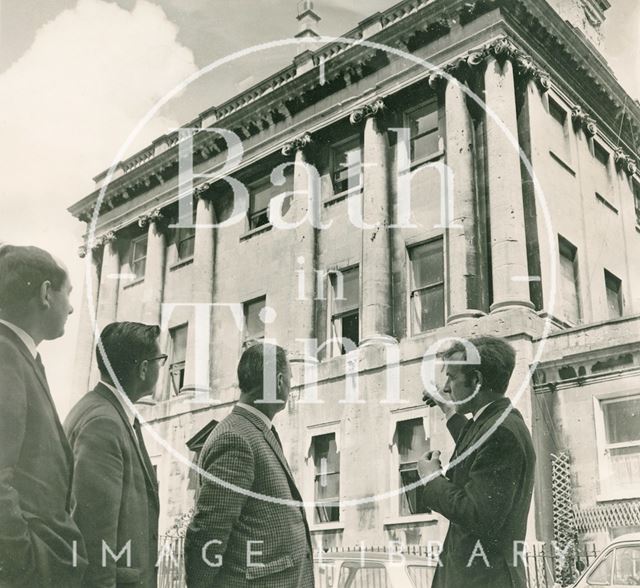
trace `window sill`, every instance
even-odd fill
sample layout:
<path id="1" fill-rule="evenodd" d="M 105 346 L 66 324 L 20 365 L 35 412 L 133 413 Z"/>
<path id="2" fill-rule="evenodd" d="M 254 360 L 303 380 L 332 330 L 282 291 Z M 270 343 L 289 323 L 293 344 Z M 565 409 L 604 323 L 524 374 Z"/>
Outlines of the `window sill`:
<path id="1" fill-rule="evenodd" d="M 558 155 L 553 151 L 549 149 L 549 154 L 553 160 L 557 162 L 559 165 L 573 176 L 576 176 L 576 172 L 562 157 Z"/>
<path id="2" fill-rule="evenodd" d="M 169 270 L 174 271 L 186 266 L 192 264 L 194 260 L 193 256 L 190 257 L 182 260 L 180 260 L 170 266 Z"/>
<path id="3" fill-rule="evenodd" d="M 405 173 L 410 173 L 414 171 L 418 168 L 426 164 L 439 160 L 443 158 L 445 154 L 445 150 L 440 150 L 435 152 L 430 155 L 423 158 L 409 163 L 409 167 L 402 170 L 398 170 L 398 173 L 401 175 Z"/>
<path id="4" fill-rule="evenodd" d="M 266 224 L 249 230 L 240 236 L 240 242 L 248 240 L 257 235 L 271 230 L 273 226 L 270 222 Z"/>
<path id="5" fill-rule="evenodd" d="M 133 281 L 123 286 L 123 289 L 128 289 L 138 285 L 144 282 L 144 277 L 140 278 L 137 278 Z"/>
<path id="6" fill-rule="evenodd" d="M 419 514 L 402 516 L 398 515 L 385 518 L 383 522 L 384 527 L 421 523 L 432 523 L 438 521 L 438 516 L 433 513 L 423 513 Z"/>
<path id="7" fill-rule="evenodd" d="M 361 195 L 363 191 L 362 186 L 352 189 L 346 190 L 342 192 L 335 194 L 326 199 L 323 203 L 324 207 L 327 207 L 338 203 L 346 199 L 352 195 Z"/>
<path id="8" fill-rule="evenodd" d="M 627 490 L 616 489 L 606 490 L 596 495 L 596 502 L 600 503 L 640 498 L 640 488 L 625 489 Z"/>
<path id="9" fill-rule="evenodd" d="M 323 523 L 310 523 L 309 528 L 310 532 L 336 531 L 344 531 L 344 522 L 338 521 L 333 522 Z"/>

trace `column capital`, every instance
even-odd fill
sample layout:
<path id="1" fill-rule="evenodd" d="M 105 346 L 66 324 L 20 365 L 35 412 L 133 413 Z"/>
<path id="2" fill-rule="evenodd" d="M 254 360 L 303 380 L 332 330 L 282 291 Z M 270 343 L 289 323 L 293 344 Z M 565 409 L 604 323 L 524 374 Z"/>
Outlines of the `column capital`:
<path id="1" fill-rule="evenodd" d="M 196 200 L 210 200 L 210 195 L 206 193 L 208 193 L 211 188 L 211 184 L 207 182 L 199 185 L 194 188 L 194 196 Z"/>
<path id="2" fill-rule="evenodd" d="M 307 131 L 301 135 L 284 144 L 281 150 L 282 155 L 286 156 L 290 156 L 298 151 L 304 151 L 313 141 L 312 137 Z"/>
<path id="3" fill-rule="evenodd" d="M 633 157 L 626 153 L 621 149 L 619 148 L 614 151 L 614 160 L 617 168 L 622 169 L 627 175 L 632 176 L 636 173 L 637 169 L 637 164 Z"/>
<path id="4" fill-rule="evenodd" d="M 349 120 L 352 125 L 358 124 L 368 118 L 375 117 L 381 115 L 386 108 L 386 105 L 383 98 L 377 98 L 361 107 L 352 111 L 349 117 Z"/>
<path id="5" fill-rule="evenodd" d="M 581 105 L 577 104 L 571 108 L 571 116 L 575 129 L 582 127 L 589 136 L 595 136 L 598 132 L 597 124 L 584 109 Z"/>
<path id="6" fill-rule="evenodd" d="M 164 216 L 158 207 L 149 213 L 146 213 L 138 217 L 138 226 L 143 228 L 150 224 L 154 223 L 158 223 L 163 220 Z"/>

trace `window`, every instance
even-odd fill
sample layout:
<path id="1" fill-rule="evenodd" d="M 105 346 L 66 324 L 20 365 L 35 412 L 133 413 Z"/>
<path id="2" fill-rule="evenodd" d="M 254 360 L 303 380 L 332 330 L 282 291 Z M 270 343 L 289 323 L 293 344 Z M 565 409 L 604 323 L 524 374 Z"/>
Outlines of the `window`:
<path id="1" fill-rule="evenodd" d="M 613 551 L 610 551 L 600 562 L 587 578 L 587 584 L 595 586 L 611 586 L 611 577 L 613 558 Z"/>
<path id="2" fill-rule="evenodd" d="M 348 561 L 343 563 L 340 572 L 338 587 L 361 588 L 392 588 L 391 580 L 384 564 L 376 562 L 358 560 L 351 562 Z"/>
<path id="3" fill-rule="evenodd" d="M 407 113 L 407 125 L 410 130 L 410 156 L 412 164 L 420 162 L 429 158 L 440 151 L 440 137 L 438 121 L 438 110 L 437 101 L 434 99 L 416 109 Z"/>
<path id="4" fill-rule="evenodd" d="M 615 318 L 623 315 L 623 304 L 621 286 L 621 280 L 605 269 L 604 272 L 608 311 L 609 318 Z"/>
<path id="5" fill-rule="evenodd" d="M 579 297 L 578 271 L 577 264 L 577 250 L 573 245 L 563 238 L 559 236 L 560 270 L 560 313 L 564 319 L 573 324 L 579 323 L 581 318 L 581 313 Z"/>
<path id="6" fill-rule="evenodd" d="M 552 98 L 549 98 L 549 111 L 552 121 L 550 128 L 550 144 L 553 148 L 554 153 L 566 162 L 569 158 L 568 115 L 566 110 Z"/>
<path id="7" fill-rule="evenodd" d="M 144 278 L 146 266 L 147 244 L 147 236 L 145 235 L 131 240 L 130 255 L 130 261 L 129 259 L 131 273 L 135 276 L 135 279 L 140 279 Z"/>
<path id="8" fill-rule="evenodd" d="M 633 186 L 634 200 L 635 205 L 636 221 L 637 224 L 640 225 L 640 183 L 634 181 L 632 182 Z"/>
<path id="9" fill-rule="evenodd" d="M 419 333 L 443 326 L 445 322 L 444 258 L 443 251 L 443 238 L 438 239 L 410 248 L 409 255 L 411 269 L 410 284 L 410 298 L 412 333 Z"/>
<path id="10" fill-rule="evenodd" d="M 285 192 L 291 192 L 291 180 L 292 176 L 288 173 L 286 177 L 285 185 L 274 186 L 269 175 L 249 185 L 250 198 L 248 215 L 249 221 L 249 230 L 268 225 L 270 221 L 268 214 L 269 202 L 275 197 Z M 283 202 L 283 216 L 288 208 L 288 201 Z M 287 172 L 291 169 L 287 167 Z"/>
<path id="11" fill-rule="evenodd" d="M 330 274 L 331 290 L 331 335 L 334 340 L 334 355 L 346 354 L 353 346 L 359 345 L 359 307 L 360 303 L 359 282 L 359 271 L 357 267 L 339 271 L 335 271 Z"/>
<path id="12" fill-rule="evenodd" d="M 185 260 L 192 258 L 194 253 L 195 233 L 195 228 L 179 228 L 176 233 L 177 258 L 179 262 Z"/>
<path id="13" fill-rule="evenodd" d="M 640 487 L 640 395 L 636 395 L 608 400 L 600 400 L 600 406 L 602 417 L 604 439 L 598 439 L 602 457 L 605 462 L 602 470 L 605 478 L 603 482 L 607 489 L 615 489 L 623 491 L 636 489 Z"/>
<path id="14" fill-rule="evenodd" d="M 396 427 L 396 441 L 399 460 L 399 472 L 400 484 L 405 487 L 418 481 L 417 461 L 423 454 L 429 450 L 429 444 L 425 437 L 425 432 L 422 418 L 399 422 Z M 400 515 L 403 516 L 430 512 L 422 502 L 422 493 L 418 492 L 418 488 L 413 488 L 400 495 Z"/>
<path id="15" fill-rule="evenodd" d="M 616 548 L 615 553 L 613 567 L 613 586 L 640 586 L 640 546 L 634 545 Z"/>
<path id="16" fill-rule="evenodd" d="M 265 338 L 265 325 L 260 315 L 261 311 L 266 307 L 266 297 L 263 296 L 249 301 L 245 302 L 243 306 L 245 324 L 244 335 L 244 344 L 245 348 L 251 342 L 262 340 Z"/>
<path id="17" fill-rule="evenodd" d="M 185 366 L 186 358 L 187 336 L 188 328 L 186 324 L 175 328 L 170 329 L 171 349 L 171 361 L 169 367 L 169 377 L 171 389 L 174 395 L 179 395 L 184 385 Z"/>
<path id="18" fill-rule="evenodd" d="M 609 153 L 604 146 L 602 146 L 599 142 L 595 141 L 593 143 L 593 153 L 596 160 L 600 162 L 604 167 L 608 169 L 609 161 Z"/>
<path id="19" fill-rule="evenodd" d="M 340 495 L 340 474 L 339 457 L 334 433 L 313 437 L 312 443 L 314 464 L 314 485 L 315 519 L 317 523 L 322 523 L 339 521 L 340 515 L 339 499 Z"/>
<path id="20" fill-rule="evenodd" d="M 340 194 L 352 190 L 356 191 L 361 189 L 363 181 L 362 166 L 362 152 L 360 134 L 351 137 L 335 145 L 332 149 L 332 178 L 334 194 Z"/>

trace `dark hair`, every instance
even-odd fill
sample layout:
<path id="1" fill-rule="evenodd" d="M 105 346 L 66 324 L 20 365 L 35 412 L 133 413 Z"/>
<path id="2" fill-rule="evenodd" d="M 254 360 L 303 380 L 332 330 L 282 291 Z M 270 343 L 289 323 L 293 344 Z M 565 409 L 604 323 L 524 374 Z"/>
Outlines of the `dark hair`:
<path id="1" fill-rule="evenodd" d="M 482 374 L 483 386 L 496 394 L 505 395 L 515 365 L 515 351 L 512 345 L 503 339 L 490 336 L 480 336 L 468 339 L 467 344 L 473 346 L 479 354 L 480 364 L 461 364 L 462 371 L 468 375 L 477 370 Z M 442 354 L 445 360 L 450 358 L 457 353 L 461 353 L 465 360 L 473 358 L 467 358 L 467 348 L 463 342 L 457 341 Z"/>
<path id="2" fill-rule="evenodd" d="M 134 322 L 115 322 L 105 326 L 99 337 L 112 370 L 120 383 L 126 383 L 130 377 L 131 372 L 134 367 L 146 359 L 150 359 L 156 350 L 155 345 L 160 333 L 160 327 L 156 325 L 150 325 Z M 102 354 L 98 346 L 96 346 L 97 365 L 102 376 L 111 379 L 111 375 L 107 368 Z"/>
<path id="3" fill-rule="evenodd" d="M 275 356 L 276 368 L 276 374 L 286 373 L 287 365 L 287 360 L 286 351 L 281 347 L 270 343 L 258 342 L 245 349 L 240 359 L 237 369 L 237 374 L 240 390 L 244 393 L 256 391 L 262 393 L 264 386 L 264 364 L 266 355 L 267 367 L 270 368 Z"/>
<path id="4" fill-rule="evenodd" d="M 59 291 L 67 279 L 67 273 L 48 252 L 33 246 L 16 246 L 3 243 L 0 247 L 0 310 L 6 310 L 12 312 L 24 310 L 29 302 L 39 295 L 40 288 L 45 281 L 49 281 L 54 290 Z"/>

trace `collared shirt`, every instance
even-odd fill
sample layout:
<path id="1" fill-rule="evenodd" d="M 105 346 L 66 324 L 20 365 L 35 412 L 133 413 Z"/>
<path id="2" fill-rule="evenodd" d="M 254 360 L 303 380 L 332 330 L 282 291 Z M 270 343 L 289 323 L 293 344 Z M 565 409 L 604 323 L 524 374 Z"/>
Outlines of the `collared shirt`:
<path id="1" fill-rule="evenodd" d="M 105 380 L 100 380 L 100 383 L 110 390 L 123 408 L 127 417 L 129 424 L 133 427 L 135 421 L 137 417 L 136 413 L 134 411 L 122 396 L 123 393 L 117 389 L 111 384 L 104 381 Z"/>
<path id="2" fill-rule="evenodd" d="M 269 431 L 272 427 L 272 421 L 263 413 L 257 409 L 253 406 L 252 406 L 245 403 L 239 402 L 235 405 L 244 409 L 258 417 L 264 422 Z"/>
<path id="3" fill-rule="evenodd" d="M 19 327 L 5 320 L 0 319 L 0 324 L 2 324 L 14 332 L 25 345 L 34 359 L 36 358 L 38 353 L 36 344 L 33 339 L 29 334 Z"/>

